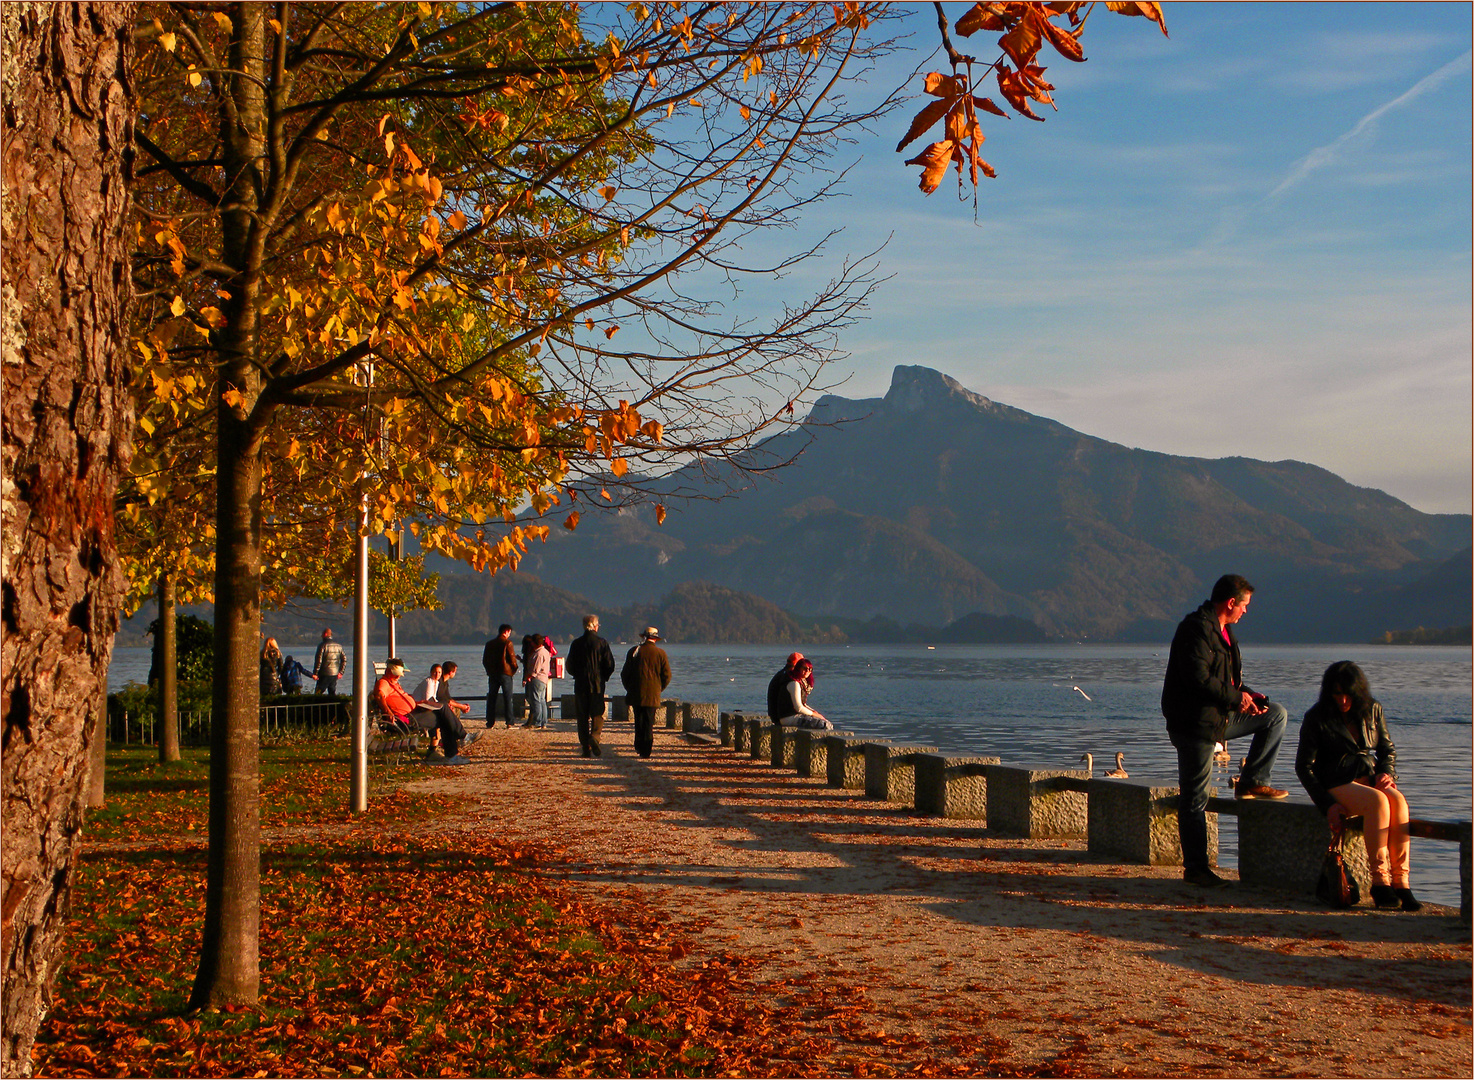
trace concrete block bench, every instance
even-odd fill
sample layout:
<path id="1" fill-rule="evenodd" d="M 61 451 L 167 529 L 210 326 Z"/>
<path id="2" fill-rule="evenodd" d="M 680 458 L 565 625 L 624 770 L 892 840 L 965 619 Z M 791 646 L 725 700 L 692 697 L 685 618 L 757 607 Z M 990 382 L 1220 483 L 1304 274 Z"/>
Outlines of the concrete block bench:
<path id="1" fill-rule="evenodd" d="M 920 754 L 935 753 L 937 748 L 933 746 L 902 745 L 883 742 L 866 742 L 863 749 L 865 768 L 865 791 L 868 798 L 913 806 L 915 797 L 915 757 Z"/>
<path id="2" fill-rule="evenodd" d="M 576 698 L 574 694 L 565 694 L 560 696 L 556 699 L 559 705 L 559 714 L 561 718 L 568 719 L 575 719 L 577 715 L 576 708 Z"/>
<path id="3" fill-rule="evenodd" d="M 632 720 L 632 715 L 625 695 L 615 695 L 610 697 L 608 715 L 611 722 L 628 722 Z"/>
<path id="4" fill-rule="evenodd" d="M 827 781 L 827 746 L 825 740 L 831 736 L 850 736 L 851 732 L 801 728 L 794 731 L 794 769 L 800 777 L 817 779 Z"/>
<path id="5" fill-rule="evenodd" d="M 1294 800 L 1252 800 L 1210 799 L 1209 809 L 1237 816 L 1239 877 L 1243 883 L 1314 896 L 1324 855 L 1330 842 L 1330 829 L 1323 814 L 1313 803 Z M 1358 882 L 1364 903 L 1368 902 L 1371 882 L 1360 818 L 1348 818 L 1341 850 L 1348 869 Z"/>
<path id="6" fill-rule="evenodd" d="M 766 716 L 747 718 L 748 747 L 749 755 L 753 760 L 770 761 L 772 754 L 772 735 L 774 728 Z"/>
<path id="7" fill-rule="evenodd" d="M 829 733 L 822 740 L 825 750 L 825 778 L 828 786 L 848 790 L 864 790 L 866 774 L 864 744 L 877 741 L 869 738 Z"/>
<path id="8" fill-rule="evenodd" d="M 920 813 L 948 818 L 985 820 L 987 815 L 986 797 L 987 793 L 986 766 L 1001 764 L 1001 759 L 995 756 L 949 757 L 938 754 L 924 753 L 915 756 L 915 808 Z"/>
<path id="9" fill-rule="evenodd" d="M 1088 828 L 1088 798 L 1084 790 L 1088 775 L 1082 770 L 1038 770 L 1000 765 L 986 766 L 988 828 L 1002 835 L 1033 839 L 1048 838 L 1084 838 Z"/>
<path id="10" fill-rule="evenodd" d="M 1087 782 L 1088 812 L 1088 850 L 1094 853 L 1132 862 L 1161 866 L 1183 864 L 1177 817 L 1179 789 L 1174 786 L 1153 786 L 1145 782 L 1126 780 L 1092 779 Z M 1209 862 L 1216 865 L 1218 845 L 1218 821 L 1216 812 L 1207 814 Z"/>
<path id="11" fill-rule="evenodd" d="M 765 723 L 767 719 L 766 714 L 753 714 L 735 713 L 732 719 L 732 726 L 733 750 L 740 754 L 750 753 L 751 737 L 751 721 L 756 720 Z"/>
<path id="12" fill-rule="evenodd" d="M 684 733 L 712 733 L 719 732 L 719 709 L 716 703 L 683 702 L 681 706 L 681 726 Z"/>
<path id="13" fill-rule="evenodd" d="M 719 724 L 718 729 L 720 744 L 724 747 L 736 748 L 737 729 L 745 723 L 741 713 L 721 712 L 719 716 Z"/>
<path id="14" fill-rule="evenodd" d="M 680 728 L 682 721 L 682 709 L 683 703 L 677 699 L 663 699 L 655 712 L 657 723 L 663 718 L 665 729 L 672 730 Z"/>
<path id="15" fill-rule="evenodd" d="M 770 762 L 773 767 L 796 768 L 795 762 L 796 736 L 799 729 L 787 724 L 774 725 L 770 723 Z"/>

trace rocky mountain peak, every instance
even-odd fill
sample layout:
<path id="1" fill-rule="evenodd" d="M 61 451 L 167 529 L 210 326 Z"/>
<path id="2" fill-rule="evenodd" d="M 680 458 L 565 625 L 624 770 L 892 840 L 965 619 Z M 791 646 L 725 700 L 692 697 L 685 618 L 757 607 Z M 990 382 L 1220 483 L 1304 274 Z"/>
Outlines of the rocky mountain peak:
<path id="1" fill-rule="evenodd" d="M 904 413 L 916 413 L 964 404 L 980 410 L 988 411 L 994 409 L 994 403 L 989 399 L 967 389 L 954 379 L 937 370 L 917 365 L 899 365 L 894 369 L 891 387 L 883 399 L 888 410 Z"/>

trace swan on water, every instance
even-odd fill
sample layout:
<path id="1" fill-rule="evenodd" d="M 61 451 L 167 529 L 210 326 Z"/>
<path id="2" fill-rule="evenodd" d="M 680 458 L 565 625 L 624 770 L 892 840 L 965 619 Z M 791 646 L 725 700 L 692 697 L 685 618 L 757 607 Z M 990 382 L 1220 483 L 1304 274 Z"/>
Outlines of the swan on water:
<path id="1" fill-rule="evenodd" d="M 1092 754 L 1087 752 L 1083 754 L 1080 760 L 1085 763 L 1085 769 L 1088 778 L 1093 778 L 1093 758 Z"/>
<path id="2" fill-rule="evenodd" d="M 1116 760 L 1116 767 L 1103 775 L 1108 778 L 1128 778 L 1128 774 L 1125 769 L 1124 764 L 1124 752 L 1117 752 L 1115 756 Z"/>

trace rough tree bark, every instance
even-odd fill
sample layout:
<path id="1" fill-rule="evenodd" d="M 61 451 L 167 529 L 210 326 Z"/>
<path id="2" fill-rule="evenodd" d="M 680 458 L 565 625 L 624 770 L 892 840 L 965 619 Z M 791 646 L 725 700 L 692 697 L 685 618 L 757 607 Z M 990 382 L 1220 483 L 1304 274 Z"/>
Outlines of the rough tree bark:
<path id="1" fill-rule="evenodd" d="M 0 223 L 6 238 L 0 257 L 0 334 L 3 436 L 0 466 L 4 638 L 0 650 L 0 801 L 6 833 L 0 855 L 0 954 L 3 958 L 3 1004 L 0 1008 L 0 1076 L 29 1075 L 31 1046 L 44 1013 L 65 918 L 82 820 L 90 751 L 102 731 L 97 712 L 124 590 L 112 537 L 115 479 L 127 463 L 132 414 L 126 354 L 130 281 L 126 220 L 134 95 L 131 78 L 133 3 L 9 3 L 0 8 L 4 62 L 3 132 L 0 136 Z"/>

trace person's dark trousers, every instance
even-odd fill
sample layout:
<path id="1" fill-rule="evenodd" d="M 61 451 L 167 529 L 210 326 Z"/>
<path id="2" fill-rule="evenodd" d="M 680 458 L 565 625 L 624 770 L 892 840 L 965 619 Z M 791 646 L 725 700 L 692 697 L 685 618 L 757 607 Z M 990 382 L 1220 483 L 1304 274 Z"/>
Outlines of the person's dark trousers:
<path id="1" fill-rule="evenodd" d="M 575 710 L 580 744 L 586 756 L 602 756 L 600 741 L 605 717 L 605 701 L 603 692 L 596 694 L 575 690 Z"/>
<path id="2" fill-rule="evenodd" d="M 460 741 L 465 734 L 464 726 L 447 705 L 437 709 L 416 708 L 409 718 L 411 722 L 425 731 L 438 730 L 441 737 L 442 751 L 447 758 L 455 757 L 458 752 Z"/>
<path id="3" fill-rule="evenodd" d="M 634 740 L 635 750 L 640 757 L 649 758 L 653 749 L 653 735 L 657 706 L 637 706 L 632 706 L 635 727 Z"/>
<path id="4" fill-rule="evenodd" d="M 339 676 L 323 676 L 319 677 L 316 688 L 315 694 L 325 694 L 337 696 L 337 684 Z"/>
<path id="5" fill-rule="evenodd" d="M 1214 740 L 1185 732 L 1168 732 L 1178 755 L 1180 795 L 1178 814 L 1179 835 L 1185 871 L 1208 869 L 1206 809 L 1213 766 Z M 1253 717 L 1238 712 L 1230 715 L 1224 742 L 1252 733 L 1253 737 L 1238 783 L 1249 787 L 1270 784 L 1272 770 L 1286 729 L 1287 712 L 1283 706 L 1266 701 L 1267 711 Z"/>
<path id="6" fill-rule="evenodd" d="M 508 728 L 513 727 L 513 675 L 489 674 L 489 686 L 487 702 L 486 728 L 493 728 L 495 723 L 497 698 L 499 693 L 505 696 L 505 720 Z"/>

